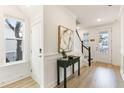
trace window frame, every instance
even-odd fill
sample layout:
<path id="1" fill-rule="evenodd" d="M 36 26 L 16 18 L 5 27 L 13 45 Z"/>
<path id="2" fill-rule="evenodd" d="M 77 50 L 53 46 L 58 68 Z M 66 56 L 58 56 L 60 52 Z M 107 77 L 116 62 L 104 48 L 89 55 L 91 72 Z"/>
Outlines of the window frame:
<path id="1" fill-rule="evenodd" d="M 109 54 L 109 33 L 106 31 L 103 31 L 99 32 L 99 40 L 98 45 L 99 43 L 99 53 L 102 54 Z M 107 39 L 107 47 L 108 47 L 107 50 L 103 51 L 102 50 L 102 49 L 106 49 L 106 48 L 102 48 L 101 49 L 100 44 L 104 43 L 100 41 L 100 36 L 104 35 L 102 34 L 108 34 Z M 101 46 L 103 47 L 103 45 Z M 104 37 L 104 39 L 105 39 L 105 38 Z"/>
<path id="2" fill-rule="evenodd" d="M 24 31 L 23 29 L 22 34 L 23 35 L 22 39 L 18 38 L 5 38 L 5 33 L 3 32 L 4 37 L 3 40 L 4 38 L 4 43 L 3 43 L 5 48 L 4 51 L 4 57 L 5 55 L 4 60 L 4 64 L 5 62 L 4 66 L 6 66 L 16 64 L 27 62 L 25 60 L 25 35 L 26 27 L 25 20 L 23 19 L 12 16 L 7 16 L 9 15 L 5 16 L 4 15 L 3 20 L 4 22 L 7 17 L 8 19 L 10 19 L 8 18 L 13 19 L 24 22 L 24 28 L 23 26 Z M 7 63 L 6 60 L 6 52 L 7 54 L 6 47 L 6 42 L 5 44 L 6 40 L 17 40 L 17 39 L 22 41 L 22 60 L 15 61 L 11 61 Z M 5 24 L 4 27 L 3 29 L 5 29 Z"/>
<path id="3" fill-rule="evenodd" d="M 86 46 L 89 46 L 89 32 L 84 32 L 83 35 L 83 39 L 82 37 L 83 43 L 86 42 L 86 39 L 84 39 L 84 34 L 88 34 L 87 37 L 87 42 L 88 40 L 87 44 L 88 43 L 87 45 L 83 44 Z"/>

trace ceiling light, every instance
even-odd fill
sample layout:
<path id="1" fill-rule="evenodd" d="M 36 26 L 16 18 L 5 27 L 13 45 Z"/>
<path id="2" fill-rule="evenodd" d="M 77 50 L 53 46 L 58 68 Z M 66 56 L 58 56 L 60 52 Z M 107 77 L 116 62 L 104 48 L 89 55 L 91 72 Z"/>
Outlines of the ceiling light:
<path id="1" fill-rule="evenodd" d="M 100 22 L 102 20 L 99 18 L 98 17 L 97 22 Z"/>

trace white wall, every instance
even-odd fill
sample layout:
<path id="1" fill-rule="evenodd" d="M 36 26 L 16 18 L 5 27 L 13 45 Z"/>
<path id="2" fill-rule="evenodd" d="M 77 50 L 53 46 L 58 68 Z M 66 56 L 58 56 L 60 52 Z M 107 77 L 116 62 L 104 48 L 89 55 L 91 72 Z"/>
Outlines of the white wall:
<path id="1" fill-rule="evenodd" d="M 121 49 L 120 51 L 121 47 L 121 37 L 120 26 L 120 22 L 118 21 L 112 24 L 112 63 L 113 65 L 117 65 L 120 66 L 121 62 L 121 51 L 120 53 Z"/>
<path id="2" fill-rule="evenodd" d="M 3 64 L 5 60 L 3 59 L 4 57 L 3 53 L 4 55 L 4 51 L 3 48 L 4 50 L 4 45 L 1 43 L 5 42 L 3 40 L 4 37 L 2 36 L 4 36 L 2 32 L 3 30 L 2 31 L 3 25 L 2 21 L 1 23 L 0 21 L 0 47 L 1 45 L 0 52 L 0 65 L 2 65 Z M 0 20 L 4 19 L 3 18 L 3 9 L 4 8 L 0 7 Z"/>
<path id="3" fill-rule="evenodd" d="M 0 71 L 0 85 L 14 81 L 17 79 L 22 78 L 30 74 L 29 65 L 29 34 L 30 32 L 28 30 L 28 25 L 29 27 L 28 23 L 29 25 L 28 21 L 24 15 L 18 10 L 16 6 L 3 6 L 1 7 L 0 8 L 0 18 L 2 21 L 4 17 L 7 16 L 18 18 L 23 19 L 26 23 L 25 40 L 24 44 L 25 42 L 25 47 L 24 49 L 25 53 L 24 57 L 25 59 L 25 63 L 21 63 L 17 64 L 9 65 L 4 64 L 5 60 L 5 45 L 4 47 L 5 40 L 4 42 L 3 37 L 4 35 L 2 34 L 2 30 L 0 30 L 1 39 L 0 40 L 0 47 L 1 45 L 0 52 L 0 64 L 1 62 Z M 1 22 L 0 26 L 1 24 L 0 29 L 4 28 L 3 27 L 3 24 Z M 3 64 L 4 66 L 1 65 Z"/>
<path id="4" fill-rule="evenodd" d="M 121 31 L 121 49 L 120 47 L 121 51 L 121 67 L 120 72 L 123 79 L 124 81 L 124 6 L 121 6 L 120 11 L 120 16 L 119 14 L 120 19 L 120 23 Z"/>
<path id="5" fill-rule="evenodd" d="M 57 83 L 57 71 L 56 64 L 57 58 L 61 57 L 60 53 L 59 55 L 58 52 L 58 25 L 62 25 L 75 31 L 76 25 L 76 17 L 67 10 L 62 6 L 44 6 L 44 52 L 45 50 L 44 55 L 45 55 L 44 58 L 44 72 L 45 70 L 44 74 L 45 82 L 44 80 L 45 87 L 54 87 Z M 62 68 L 60 73 L 61 77 L 61 80 L 63 80 L 63 72 Z M 67 73 L 68 73 L 68 75 L 71 73 L 70 68 L 69 66 Z"/>
<path id="6" fill-rule="evenodd" d="M 121 43 L 120 39 L 121 41 L 120 34 L 121 36 L 120 31 L 120 22 L 118 21 L 117 21 L 113 22 L 113 23 L 100 26 L 90 28 L 84 29 L 81 30 L 83 31 L 80 31 L 81 36 L 84 32 L 88 32 L 89 34 L 89 39 L 95 38 L 96 35 L 95 34 L 96 29 L 99 29 L 112 28 L 112 63 L 113 65 L 117 65 L 120 66 L 121 58 L 120 47 L 121 49 Z M 93 50 L 92 49 L 93 48 L 95 48 L 94 43 L 95 42 L 90 43 L 91 46 L 91 54 L 94 59 L 95 55 L 95 51 Z M 95 59 L 94 60 L 95 62 Z"/>

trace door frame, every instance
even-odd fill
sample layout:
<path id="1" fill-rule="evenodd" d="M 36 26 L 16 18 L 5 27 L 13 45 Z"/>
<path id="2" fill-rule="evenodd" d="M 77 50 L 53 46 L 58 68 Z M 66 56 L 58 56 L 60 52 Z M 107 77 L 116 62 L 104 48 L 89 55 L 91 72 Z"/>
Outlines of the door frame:
<path id="1" fill-rule="evenodd" d="M 44 85 L 44 66 L 43 62 L 44 58 L 43 53 L 44 53 L 43 48 L 43 41 L 44 43 L 43 38 L 44 38 L 43 35 L 43 19 L 42 15 L 39 15 L 35 17 L 31 20 L 31 26 L 30 24 L 31 28 L 30 31 L 31 29 L 30 34 L 30 74 L 32 78 L 32 26 L 33 26 L 39 23 L 40 21 L 41 23 L 41 28 L 42 26 L 41 31 L 42 29 L 41 33 L 40 31 L 41 37 L 40 36 L 41 45 L 40 47 L 42 48 L 41 56 L 42 54 L 41 63 L 41 70 L 40 68 L 41 72 L 41 81 L 39 83 L 40 87 L 42 87 L 43 89 Z"/>
<path id="2" fill-rule="evenodd" d="M 95 29 L 95 34 L 96 34 L 103 31 L 103 32 L 107 30 L 110 32 L 110 40 L 111 38 L 110 42 L 111 42 L 109 49 L 110 48 L 109 52 L 110 50 L 110 62 L 105 62 L 103 63 L 108 63 L 112 64 L 112 27 L 103 27 Z M 96 52 L 95 55 L 96 57 Z M 99 61 L 102 62 L 104 61 Z M 97 43 L 96 41 L 95 43 Z M 96 61 L 98 61 L 97 59 Z M 96 38 L 95 37 L 95 39 L 96 39 Z"/>

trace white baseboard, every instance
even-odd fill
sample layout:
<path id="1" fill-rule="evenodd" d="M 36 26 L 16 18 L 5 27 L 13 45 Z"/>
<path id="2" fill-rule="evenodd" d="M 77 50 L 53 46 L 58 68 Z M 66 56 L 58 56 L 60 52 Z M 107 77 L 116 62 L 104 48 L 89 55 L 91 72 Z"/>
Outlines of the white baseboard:
<path id="1" fill-rule="evenodd" d="M 45 87 L 46 88 L 53 88 L 57 86 L 57 80 L 54 81 L 50 84 Z"/>
<path id="2" fill-rule="evenodd" d="M 13 80 L 8 81 L 1 83 L 0 82 L 0 87 L 2 87 L 9 84 L 13 83 L 20 80 L 30 76 L 30 74 L 26 74 L 28 75 L 21 76 Z"/>
<path id="3" fill-rule="evenodd" d="M 123 80 L 124 80 L 124 76 L 122 71 L 120 69 L 120 73 Z"/>
<path id="4" fill-rule="evenodd" d="M 46 86 L 46 88 L 53 88 L 57 86 L 57 80 L 54 80 L 54 81 Z M 82 67 L 87 65 L 81 64 L 80 68 L 82 68 Z M 68 78 L 71 74 L 67 76 Z M 62 82 L 64 80 L 59 81 Z M 77 71 L 77 70 L 76 69 L 76 71 Z"/>

